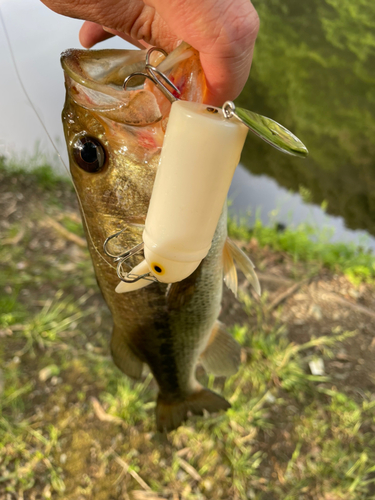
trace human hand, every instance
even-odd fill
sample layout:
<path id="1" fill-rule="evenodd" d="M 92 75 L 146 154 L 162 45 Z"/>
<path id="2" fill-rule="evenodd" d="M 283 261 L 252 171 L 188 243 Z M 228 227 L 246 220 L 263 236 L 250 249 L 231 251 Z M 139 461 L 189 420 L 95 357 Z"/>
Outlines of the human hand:
<path id="1" fill-rule="evenodd" d="M 206 100 L 208 104 L 219 106 L 226 100 L 232 100 L 238 96 L 246 83 L 250 70 L 254 46 L 259 26 L 259 20 L 255 9 L 249 0 L 74 0 L 42 0 L 43 3 L 56 12 L 67 16 L 86 20 L 80 31 L 80 40 L 82 45 L 88 48 L 112 36 L 117 35 L 139 47 L 153 45 L 164 49 L 169 53 L 183 40 L 199 51 L 202 66 L 207 80 L 208 92 Z"/>

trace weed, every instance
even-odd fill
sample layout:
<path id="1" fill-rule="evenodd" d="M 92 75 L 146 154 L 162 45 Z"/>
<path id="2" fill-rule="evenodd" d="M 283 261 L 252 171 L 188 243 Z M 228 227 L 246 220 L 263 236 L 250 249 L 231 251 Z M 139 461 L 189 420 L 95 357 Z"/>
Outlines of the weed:
<path id="1" fill-rule="evenodd" d="M 243 218 L 237 221 L 233 217 L 229 221 L 228 231 L 231 236 L 246 241 L 254 237 L 262 248 L 266 246 L 276 251 L 284 251 L 291 255 L 295 261 L 309 262 L 312 275 L 318 269 L 323 266 L 335 272 L 345 274 L 355 285 L 362 282 L 373 283 L 375 278 L 375 255 L 354 244 L 342 243 L 334 243 L 330 241 L 332 234 L 324 230 L 320 230 L 308 224 L 302 224 L 295 228 L 290 228 L 280 231 L 276 226 L 272 227 L 264 226 L 260 220 L 256 220 L 253 228 L 249 229 L 247 220 Z"/>
<path id="2" fill-rule="evenodd" d="M 59 336 L 69 328 L 75 328 L 78 321 L 92 313 L 90 309 L 86 310 L 82 310 L 79 306 L 85 302 L 86 297 L 82 297 L 78 303 L 70 298 L 59 300 L 62 296 L 62 292 L 58 292 L 53 299 L 47 299 L 41 311 L 33 316 L 21 329 L 23 337 L 27 340 L 20 354 L 24 354 L 37 345 L 40 350 L 52 345 L 59 340 Z"/>
<path id="3" fill-rule="evenodd" d="M 62 184 L 68 186 L 72 183 L 67 176 L 63 176 L 56 173 L 56 169 L 53 165 L 55 162 L 42 153 L 37 143 L 34 152 L 31 154 L 27 154 L 10 157 L 11 158 L 0 157 L 0 174 L 17 177 L 28 177 L 29 183 L 33 183 L 47 191 Z"/>
<path id="4" fill-rule="evenodd" d="M 129 379 L 124 377 L 120 373 L 116 373 L 109 386 L 109 390 L 105 392 L 101 395 L 101 399 L 104 403 L 106 410 L 109 414 L 121 418 L 130 425 L 134 425 L 138 422 L 148 418 L 145 404 L 149 398 L 148 387 L 152 377 L 150 373 L 143 382 L 135 383 Z"/>

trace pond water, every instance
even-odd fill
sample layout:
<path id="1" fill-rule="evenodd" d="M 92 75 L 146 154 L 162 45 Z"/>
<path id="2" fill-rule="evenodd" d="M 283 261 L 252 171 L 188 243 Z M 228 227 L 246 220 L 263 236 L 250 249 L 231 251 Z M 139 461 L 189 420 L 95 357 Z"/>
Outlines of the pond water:
<path id="1" fill-rule="evenodd" d="M 368 232 L 361 230 L 351 230 L 345 227 L 345 222 L 342 217 L 329 215 L 318 205 L 304 201 L 299 194 L 278 185 L 275 180 L 265 175 L 254 175 L 241 164 L 237 168 L 229 193 L 230 207 L 229 212 L 241 220 L 245 216 L 247 224 L 251 227 L 257 217 L 266 225 L 295 226 L 306 223 L 316 229 L 316 234 L 323 234 L 330 241 L 353 242 L 365 248 L 375 249 L 375 238 L 371 237 Z"/>
<path id="2" fill-rule="evenodd" d="M 303 2 L 299 0 L 253 0 L 262 21 L 250 80 L 238 102 L 255 111 L 275 119 L 294 132 L 308 147 L 310 154 L 306 161 L 281 154 L 256 138 L 249 135 L 242 159 L 244 166 L 254 175 L 262 175 L 275 179 L 278 185 L 297 193 L 302 185 L 311 193 L 311 203 L 320 205 L 323 201 L 327 202 L 327 214 L 341 216 L 347 228 L 365 230 L 371 235 L 375 234 L 375 2 L 368 0 L 357 2 L 350 0 L 311 0 Z"/>
<path id="3" fill-rule="evenodd" d="M 356 241 L 375 249 L 375 195 L 375 3 L 371 0 L 363 0 L 357 4 L 349 0 L 311 0 L 304 2 L 293 0 L 253 0 L 261 18 L 261 26 L 250 80 L 237 103 L 247 108 L 275 119 L 293 131 L 307 146 L 310 152 L 309 159 L 303 160 L 284 155 L 249 133 L 242 159 L 243 166 L 237 169 L 230 193 L 235 213 L 258 213 L 265 223 L 279 222 L 288 225 L 307 221 L 319 227 L 329 225 L 335 227 L 335 239 Z M 23 81 L 49 132 L 56 141 L 61 154 L 66 159 L 60 116 L 64 98 L 63 78 L 59 63 L 59 53 L 69 47 L 79 47 L 77 32 L 81 22 L 53 14 L 37 0 L 0 0 L 0 5 Z M 0 154 L 13 155 L 25 151 L 31 152 L 38 140 L 43 152 L 52 150 L 44 131 L 23 94 L 16 78 L 3 30 L 0 25 L 0 64 L 2 76 L 0 83 Z M 112 39 L 104 43 L 102 47 L 128 48 L 126 42 Z M 299 194 L 301 190 L 308 195 L 309 203 L 305 203 Z M 323 201 L 327 203 L 326 213 L 319 208 Z"/>

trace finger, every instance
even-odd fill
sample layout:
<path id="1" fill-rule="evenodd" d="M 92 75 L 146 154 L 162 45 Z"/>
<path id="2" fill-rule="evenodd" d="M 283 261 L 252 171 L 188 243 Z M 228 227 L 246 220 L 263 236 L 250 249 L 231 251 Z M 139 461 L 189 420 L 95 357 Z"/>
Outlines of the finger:
<path id="1" fill-rule="evenodd" d="M 91 48 L 96 44 L 115 36 L 118 36 L 139 48 L 144 49 L 145 47 L 144 45 L 131 37 L 126 35 L 122 33 L 89 21 L 85 21 L 82 26 L 80 30 L 79 37 L 81 45 L 86 48 Z"/>
<path id="2" fill-rule="evenodd" d="M 181 38 L 174 34 L 160 17 L 153 7 L 145 5 L 144 0 L 106 0 L 104 2 L 88 0 L 41 0 L 45 5 L 54 11 L 63 15 L 93 22 L 101 26 L 113 33 L 117 34 L 129 42 L 143 48 L 148 45 L 157 45 L 169 52 L 174 49 Z M 82 37 L 82 41 L 85 46 L 93 43 L 97 39 L 103 36 L 97 30 L 92 36 L 90 31 L 98 28 L 87 28 L 85 27 Z M 87 29 L 88 33 L 84 32 Z"/>
<path id="3" fill-rule="evenodd" d="M 86 48 L 90 48 L 96 44 L 103 41 L 115 36 L 115 35 L 107 31 L 105 31 L 101 25 L 89 21 L 85 21 L 82 26 L 79 33 L 79 39 L 82 46 Z"/>
<path id="4" fill-rule="evenodd" d="M 239 54 L 235 54 L 231 57 L 224 57 L 210 53 L 200 52 L 200 59 L 205 76 L 208 89 L 206 99 L 206 103 L 221 107 L 225 101 L 230 100 L 232 101 L 237 98 L 242 91 L 249 77 L 253 56 L 256 34 L 254 34 L 254 40 Z"/>
<path id="5" fill-rule="evenodd" d="M 137 40 L 130 36 L 122 32 L 105 27 L 103 27 L 103 30 L 113 35 L 113 36 L 117 36 L 122 39 L 135 46 L 141 49 L 143 49 L 151 47 L 152 46 L 148 44 L 142 40 Z"/>

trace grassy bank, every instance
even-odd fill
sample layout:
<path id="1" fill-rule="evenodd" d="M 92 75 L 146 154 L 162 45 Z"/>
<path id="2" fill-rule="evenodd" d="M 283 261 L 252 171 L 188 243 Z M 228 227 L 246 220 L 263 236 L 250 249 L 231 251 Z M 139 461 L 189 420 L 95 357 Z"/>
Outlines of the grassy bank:
<path id="1" fill-rule="evenodd" d="M 257 225 L 252 232 L 231 222 L 230 231 L 256 263 L 264 292 L 260 301 L 254 297 L 246 283 L 241 281 L 240 303 L 226 290 L 221 317 L 242 346 L 242 365 L 238 374 L 227 380 L 207 377 L 200 367 L 197 372 L 201 382 L 221 392 L 233 405 L 226 414 L 189 419 L 186 425 L 166 436 L 156 434 L 153 413 L 157 387 L 147 372 L 139 383 L 131 382 L 115 368 L 108 354 L 112 320 L 96 285 L 72 189 L 66 181 L 56 178 L 47 169 L 31 174 L 20 171 L 11 174 L 3 165 L 0 169 L 0 425 L 0 497 L 9 500 L 21 498 L 106 499 L 157 499 L 362 500 L 375 498 L 375 375 L 374 360 L 375 293 L 373 257 L 359 250 L 309 240 L 303 230 L 282 232 Z"/>
<path id="2" fill-rule="evenodd" d="M 286 252 L 296 261 L 309 262 L 312 266 L 312 274 L 322 267 L 347 276 L 355 285 L 364 282 L 373 283 L 375 278 L 375 257 L 372 252 L 353 243 L 331 242 L 332 233 L 325 230 L 320 230 L 309 224 L 301 224 L 295 228 L 283 228 L 264 226 L 260 220 L 256 220 L 254 225 L 250 230 L 245 221 L 239 221 L 234 218 L 229 221 L 228 231 L 231 236 L 243 241 L 248 241 L 254 238 L 261 247 L 268 247 L 277 252 Z"/>

